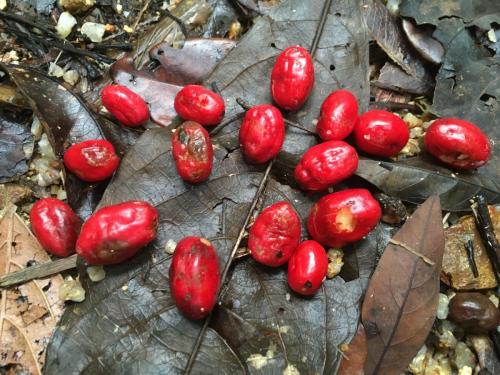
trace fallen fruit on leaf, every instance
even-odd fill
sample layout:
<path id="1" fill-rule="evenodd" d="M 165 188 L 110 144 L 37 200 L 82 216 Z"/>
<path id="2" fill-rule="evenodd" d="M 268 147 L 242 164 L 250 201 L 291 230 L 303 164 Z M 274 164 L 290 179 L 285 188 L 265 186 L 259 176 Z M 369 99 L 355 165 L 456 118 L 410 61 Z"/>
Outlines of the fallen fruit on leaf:
<path id="1" fill-rule="evenodd" d="M 296 292 L 303 295 L 313 295 L 318 291 L 326 277 L 328 266 L 328 260 L 325 249 L 318 242 L 311 240 L 300 243 L 290 258 L 288 264 L 288 283 L 291 289 Z"/>
<path id="2" fill-rule="evenodd" d="M 281 112 L 275 107 L 271 105 L 266 104 L 254 106 L 250 109 L 246 113 L 239 131 L 239 141 L 241 150 L 248 161 L 257 164 L 261 164 L 266 162 L 275 157 L 279 152 L 283 144 L 285 136 L 285 126 Z"/>
<path id="3" fill-rule="evenodd" d="M 381 209 L 379 204 L 367 189 L 348 189 L 341 191 L 329 194 L 321 198 L 313 207 L 309 216 L 307 226 L 309 232 L 312 238 L 317 241 L 326 246 L 337 247 L 342 247 L 348 243 L 358 241 L 368 234 L 378 223 L 381 217 Z"/>
<path id="4" fill-rule="evenodd" d="M 130 201 L 98 209 L 83 225 L 76 244 L 76 252 L 91 265 L 120 263 L 132 257 L 155 238 L 158 224 L 158 214 L 156 208 L 146 202 L 140 201 Z"/>
<path id="5" fill-rule="evenodd" d="M 149 108 L 143 98 L 123 85 L 107 85 L 101 92 L 101 100 L 106 109 L 122 124 L 131 127 L 136 127 L 140 126 L 148 120 L 150 116 Z"/>
<path id="6" fill-rule="evenodd" d="M 273 267 L 277 267 L 287 262 L 300 242 L 301 230 L 300 218 L 294 208 L 288 202 L 282 201 L 267 207 L 257 217 L 249 232 L 248 243 L 248 248 L 250 253 L 254 260 L 265 265 Z"/>
<path id="7" fill-rule="evenodd" d="M 57 256 L 64 257 L 68 256 L 75 252 L 75 246 L 78 234 L 81 228 L 82 222 L 69 205 L 59 199 L 51 198 L 44 198 L 37 201 L 33 206 L 30 212 L 30 219 L 33 232 L 44 249 L 49 253 Z"/>
<path id="8" fill-rule="evenodd" d="M 474 124 L 464 120 L 453 118 L 442 118 L 433 122 L 427 130 L 424 140 L 426 148 L 432 155 L 442 162 L 452 167 L 460 169 L 472 169 L 477 168 L 483 165 L 487 162 L 491 149 L 491 143 L 487 136 Z"/>
<path id="9" fill-rule="evenodd" d="M 189 318 L 196 320 L 203 318 L 209 314 L 213 308 L 217 300 L 217 293 L 219 288 L 220 282 L 219 264 L 217 254 L 213 246 L 207 239 L 198 237 L 186 237 L 177 244 L 169 271 L 169 279 L 171 295 L 178 309 Z"/>
<path id="10" fill-rule="evenodd" d="M 349 91 L 344 89 L 340 89 L 332 93 L 326 98 L 322 104 L 316 130 L 318 134 L 323 141 L 336 140 L 342 140 L 348 136 L 353 130 L 358 117 L 358 105 L 356 97 Z"/>
<path id="11" fill-rule="evenodd" d="M 83 181 L 92 182 L 96 182 L 104 180 L 110 177 L 118 167 L 120 163 L 120 159 L 115 152 L 113 145 L 109 142 L 105 140 L 87 140 L 73 145 L 68 148 L 64 154 L 64 163 L 67 169 Z"/>
<path id="12" fill-rule="evenodd" d="M 200 183 L 208 179 L 211 173 L 213 164 L 213 149 L 211 140 L 207 131 L 199 123 L 192 121 L 186 121 L 176 129 L 172 137 L 172 153 L 176 164 L 176 168 L 181 178 L 186 181 L 193 184 Z"/>
<path id="13" fill-rule="evenodd" d="M 174 103 L 175 110 L 179 116 L 185 120 L 195 121 L 205 126 L 212 126 L 217 124 L 222 120 L 225 110 L 224 100 L 217 94 L 199 85 L 187 85 L 177 93 Z"/>
<path id="14" fill-rule="evenodd" d="M 357 168 L 359 159 L 356 150 L 344 141 L 327 141 L 311 147 L 302 157 L 295 169 L 294 175 L 295 179 L 303 189 L 313 191 L 321 191 L 353 175 Z"/>
<path id="15" fill-rule="evenodd" d="M 299 46 L 291 46 L 282 51 L 277 58 L 272 71 L 271 78 L 271 94 L 274 101 L 282 108 L 286 110 L 297 110 L 305 103 L 312 89 L 315 79 L 313 61 L 307 50 Z"/>
<path id="16" fill-rule="evenodd" d="M 500 323 L 500 310 L 484 295 L 477 292 L 467 292 L 463 293 L 457 293 L 451 300 L 449 304 L 449 318 L 467 331 L 473 333 L 484 333 L 495 329 Z"/>
<path id="17" fill-rule="evenodd" d="M 402 119 L 390 112 L 382 110 L 371 110 L 360 115 L 354 129 L 354 135 L 357 146 L 366 153 L 379 156 L 390 157 L 397 155 L 407 143 L 409 138 L 409 130 L 407 125 Z"/>

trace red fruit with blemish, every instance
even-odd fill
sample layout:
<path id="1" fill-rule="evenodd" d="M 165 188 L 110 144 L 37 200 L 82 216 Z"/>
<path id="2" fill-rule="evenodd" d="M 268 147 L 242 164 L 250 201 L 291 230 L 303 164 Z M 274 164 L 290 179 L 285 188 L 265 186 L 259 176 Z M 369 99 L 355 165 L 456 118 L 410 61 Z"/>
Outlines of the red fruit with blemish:
<path id="1" fill-rule="evenodd" d="M 64 155 L 64 163 L 67 169 L 83 181 L 92 182 L 96 182 L 104 180 L 110 177 L 118 167 L 120 163 L 120 159 L 116 154 L 113 145 L 109 142 L 105 140 L 87 140 L 73 145 L 67 149 Z"/>
<path id="2" fill-rule="evenodd" d="M 33 206 L 30 212 L 30 219 L 33 232 L 42 246 L 48 253 L 61 257 L 65 257 L 70 255 L 75 252 L 75 245 L 82 223 L 81 219 L 77 216 L 70 206 L 62 201 L 54 198 L 43 198 L 36 202 Z"/>
<path id="3" fill-rule="evenodd" d="M 370 232 L 377 224 L 381 217 L 381 209 L 379 204 L 367 189 L 348 189 L 324 196 L 314 205 L 309 216 L 307 225 L 309 233 L 313 239 L 326 246 L 340 248 L 346 244 L 360 240 Z"/>
<path id="4" fill-rule="evenodd" d="M 213 308 L 217 300 L 217 295 L 220 284 L 220 278 L 218 258 L 215 249 L 207 239 L 198 237 L 186 237 L 177 244 L 172 260 L 169 272 L 169 280 L 171 295 L 178 309 L 189 318 L 195 320 L 201 319 L 207 316 Z"/>
<path id="5" fill-rule="evenodd" d="M 349 90 L 337 90 L 328 96 L 324 101 L 321 107 L 320 114 L 316 128 L 318 134 L 323 141 L 336 140 L 342 140 L 348 136 L 353 130 L 358 117 L 358 105 L 356 97 Z"/>
<path id="6" fill-rule="evenodd" d="M 407 125 L 402 119 L 390 112 L 382 110 L 371 110 L 360 115 L 354 129 L 354 135 L 357 146 L 366 153 L 379 156 L 390 157 L 397 155 L 404 147 L 409 139 L 409 130 Z"/>
<path id="7" fill-rule="evenodd" d="M 452 167 L 460 169 L 472 169 L 477 168 L 485 164 L 488 160 L 491 149 L 491 143 L 487 136 L 474 124 L 464 120 L 453 118 L 442 118 L 433 122 L 427 130 L 424 140 L 426 148 L 431 154 L 442 162 Z"/>
<path id="8" fill-rule="evenodd" d="M 88 264 L 100 264 L 104 265 L 120 263 L 132 257 L 156 237 L 158 222 L 158 214 L 156 208 L 146 202 L 140 201 L 129 201 L 122 203 L 104 207 L 95 212 L 83 225 L 76 244 L 76 250 L 79 255 L 86 260 Z"/>
<path id="9" fill-rule="evenodd" d="M 212 126 L 220 123 L 224 115 L 225 107 L 223 99 L 217 94 L 199 85 L 187 85 L 177 93 L 174 102 L 174 108 L 178 115 L 185 120 L 189 120 L 197 122 L 205 126 Z"/>
<path id="10" fill-rule="evenodd" d="M 207 180 L 211 174 L 213 163 L 213 147 L 208 132 L 198 123 L 191 121 L 186 121 L 176 129 L 172 137 L 172 153 L 176 164 L 176 168 L 181 178 L 186 181 L 193 184 L 200 183 Z"/>
<path id="11" fill-rule="evenodd" d="M 283 118 L 281 112 L 275 107 L 271 105 L 265 104 L 255 106 L 247 111 L 241 126 L 239 134 L 239 139 L 241 150 L 246 158 L 253 163 L 259 164 L 264 163 L 275 157 L 279 152 L 283 144 L 285 135 L 285 128 Z"/>
<path id="12" fill-rule="evenodd" d="M 121 85 L 107 85 L 101 92 L 101 100 L 106 109 L 122 124 L 131 127 L 139 127 L 148 120 L 150 116 L 149 109 L 145 101 L 137 94 L 126 87 Z"/>
<path id="13" fill-rule="evenodd" d="M 318 242 L 311 240 L 300 243 L 289 260 L 288 265 L 288 283 L 291 289 L 297 293 L 304 295 L 313 295 L 319 290 L 326 276 L 328 268 L 328 258 L 325 249 Z"/>
<path id="14" fill-rule="evenodd" d="M 291 46 L 282 51 L 277 58 L 272 71 L 271 78 L 271 96 L 278 106 L 286 110 L 298 110 L 305 102 L 310 94 L 314 84 L 314 65 L 311 57 L 307 50 L 299 46 Z"/>
<path id="15" fill-rule="evenodd" d="M 353 175 L 357 168 L 359 159 L 356 150 L 348 144 L 342 141 L 328 141 L 319 144 L 312 147 L 305 153 L 296 167 L 294 175 L 295 179 L 303 189 L 311 191 L 321 191 Z"/>
<path id="16" fill-rule="evenodd" d="M 301 230 L 300 218 L 292 206 L 287 202 L 281 201 L 270 206 L 264 209 L 261 214 L 257 217 L 249 232 L 248 243 L 248 248 L 250 253 L 254 260 L 268 266 L 276 267 L 286 263 L 300 242 Z"/>

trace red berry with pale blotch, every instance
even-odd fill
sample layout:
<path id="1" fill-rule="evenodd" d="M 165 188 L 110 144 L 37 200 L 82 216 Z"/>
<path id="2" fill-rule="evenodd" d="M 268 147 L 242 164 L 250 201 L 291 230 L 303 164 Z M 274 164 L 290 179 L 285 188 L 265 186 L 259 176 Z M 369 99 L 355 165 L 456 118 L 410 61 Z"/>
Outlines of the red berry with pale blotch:
<path id="1" fill-rule="evenodd" d="M 271 78 L 271 96 L 278 106 L 286 110 L 297 110 L 305 103 L 311 92 L 314 82 L 314 65 L 311 57 L 307 50 L 299 46 L 291 46 L 282 51 L 277 58 L 272 71 Z"/>
<path id="2" fill-rule="evenodd" d="M 177 93 L 174 102 L 174 108 L 178 115 L 185 120 L 189 120 L 197 122 L 205 126 L 212 126 L 218 124 L 223 118 L 225 110 L 225 105 L 223 99 L 217 94 L 199 85 L 187 85 Z"/>
<path id="3" fill-rule="evenodd" d="M 288 265 L 288 283 L 291 289 L 297 293 L 304 295 L 313 295 L 319 290 L 326 276 L 328 268 L 328 258 L 325 249 L 318 242 L 311 240 L 300 243 L 289 260 Z"/>
<path id="4" fill-rule="evenodd" d="M 311 191 L 321 191 L 353 175 L 357 168 L 359 159 L 356 150 L 348 144 L 342 141 L 327 141 L 311 147 L 302 157 L 295 169 L 294 176 L 296 181 L 303 189 Z"/>
<path id="5" fill-rule="evenodd" d="M 33 232 L 43 248 L 49 253 L 61 257 L 65 257 L 70 255 L 75 252 L 75 245 L 82 223 L 81 219 L 77 216 L 70 206 L 61 200 L 53 198 L 43 198 L 36 202 L 33 206 L 30 212 L 30 219 Z"/>
<path id="6" fill-rule="evenodd" d="M 64 163 L 67 169 L 83 181 L 92 182 L 96 182 L 104 180 L 110 177 L 118 167 L 120 163 L 120 159 L 115 152 L 113 145 L 109 142 L 105 140 L 87 140 L 73 145 L 66 150 L 64 154 Z"/>
<path id="7" fill-rule="evenodd" d="M 358 105 L 356 97 L 349 91 L 342 89 L 334 92 L 325 99 L 321 107 L 320 114 L 316 128 L 318 134 L 323 141 L 336 140 L 342 140 L 348 136 L 353 130 L 358 117 Z"/>
<path id="8" fill-rule="evenodd" d="M 150 116 L 149 109 L 145 101 L 137 94 L 126 87 L 121 85 L 107 85 L 101 92 L 101 100 L 106 109 L 122 124 L 131 127 L 136 127 L 140 126 L 148 120 Z"/>
<path id="9" fill-rule="evenodd" d="M 131 258 L 155 238 L 158 224 L 158 214 L 156 208 L 146 202 L 140 201 L 130 201 L 105 207 L 95 212 L 83 225 L 76 244 L 76 250 L 79 255 L 86 260 L 88 264 L 99 265 L 117 264 Z"/>
<path id="10" fill-rule="evenodd" d="M 254 260 L 268 266 L 276 267 L 286 263 L 298 245 L 300 240 L 301 232 L 301 225 L 299 216 L 291 205 L 287 202 L 281 201 L 266 208 L 257 217 L 249 232 L 248 243 L 248 248 L 250 253 Z"/>
<path id="11" fill-rule="evenodd" d="M 281 112 L 275 107 L 271 105 L 265 104 L 255 106 L 248 110 L 241 125 L 239 135 L 239 139 L 241 150 L 248 161 L 257 164 L 265 163 L 276 156 L 279 152 L 283 144 L 285 135 L 285 126 Z"/>
<path id="12" fill-rule="evenodd" d="M 354 135 L 357 146 L 366 153 L 379 156 L 390 157 L 397 155 L 404 147 L 409 139 L 409 130 L 407 125 L 402 119 L 390 112 L 382 110 L 371 110 L 360 115 L 354 129 Z"/>
<path id="13" fill-rule="evenodd" d="M 176 168 L 181 178 L 187 182 L 195 184 L 200 183 L 207 180 L 211 174 L 213 163 L 213 149 L 211 140 L 207 131 L 199 124 L 193 121 L 186 121 L 176 129 L 172 137 L 172 153 L 176 164 Z"/>
<path id="14" fill-rule="evenodd" d="M 349 243 L 357 241 L 361 239 L 369 233 L 378 223 L 381 217 L 381 209 L 379 204 L 367 189 L 349 189 L 341 191 L 329 194 L 321 198 L 313 207 L 309 216 L 307 225 L 309 233 L 313 239 L 326 246 L 339 248 Z"/>
<path id="15" fill-rule="evenodd" d="M 220 279 L 219 266 L 217 254 L 213 246 L 207 239 L 198 237 L 186 237 L 177 244 L 172 260 L 169 272 L 169 280 L 171 295 L 178 309 L 189 318 L 195 320 L 201 319 L 207 316 L 213 308 L 217 300 L 217 295 L 220 284 Z"/>
<path id="16" fill-rule="evenodd" d="M 477 168 L 485 164 L 488 160 L 491 149 L 491 143 L 487 136 L 474 124 L 464 120 L 453 118 L 442 118 L 433 122 L 427 130 L 424 140 L 426 148 L 431 154 L 442 162 L 452 167 L 460 169 L 472 169 Z"/>

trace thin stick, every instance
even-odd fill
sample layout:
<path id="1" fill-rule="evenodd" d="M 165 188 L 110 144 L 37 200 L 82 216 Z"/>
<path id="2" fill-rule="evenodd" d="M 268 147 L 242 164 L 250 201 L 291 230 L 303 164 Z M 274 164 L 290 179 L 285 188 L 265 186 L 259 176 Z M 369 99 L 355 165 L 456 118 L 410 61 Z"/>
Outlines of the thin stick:
<path id="1" fill-rule="evenodd" d="M 139 12 L 135 22 L 134 23 L 134 24 L 131 29 L 135 31 L 145 11 L 146 11 L 150 4 L 151 0 L 147 0 L 144 5 L 142 9 Z"/>
<path id="2" fill-rule="evenodd" d="M 309 51 L 311 56 L 314 56 L 317 50 L 324 28 L 329 11 L 329 10 L 331 6 L 332 0 L 327 0 L 324 4 L 319 22 L 318 27 L 313 38 L 313 40 Z"/>
<path id="3" fill-rule="evenodd" d="M 464 245 L 467 255 L 468 262 L 473 274 L 475 279 L 476 278 L 480 276 L 479 275 L 474 255 L 474 248 L 472 240 L 469 239 Z"/>
<path id="4" fill-rule="evenodd" d="M 390 238 L 389 243 L 390 243 L 401 247 L 408 251 L 414 255 L 420 258 L 426 263 L 432 266 L 436 263 L 430 259 L 429 258 L 413 249 L 404 243 L 398 241 Z"/>
<path id="5" fill-rule="evenodd" d="M 8 19 L 16 22 L 22 24 L 38 29 L 53 37 L 57 39 L 59 39 L 59 37 L 56 33 L 49 29 L 44 26 L 39 25 L 32 21 L 20 16 L 13 14 L 1 11 L 0 12 L 0 18 Z"/>

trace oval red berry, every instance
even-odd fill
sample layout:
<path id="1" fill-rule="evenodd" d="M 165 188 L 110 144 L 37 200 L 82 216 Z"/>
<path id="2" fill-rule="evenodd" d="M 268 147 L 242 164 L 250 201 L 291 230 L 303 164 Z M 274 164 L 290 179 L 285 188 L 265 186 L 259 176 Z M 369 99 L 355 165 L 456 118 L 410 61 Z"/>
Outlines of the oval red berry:
<path id="1" fill-rule="evenodd" d="M 254 260 L 268 266 L 276 267 L 286 263 L 299 243 L 301 234 L 301 225 L 299 216 L 291 205 L 287 202 L 282 201 L 274 204 L 264 209 L 261 214 L 257 217 L 249 232 L 248 243 L 248 248 L 250 253 Z"/>
<path id="2" fill-rule="evenodd" d="M 309 216 L 307 226 L 309 232 L 313 239 L 327 246 L 339 248 L 348 243 L 358 241 L 368 234 L 378 223 L 381 217 L 381 209 L 378 203 L 367 189 L 348 189 L 342 191 L 329 194 L 321 198 L 313 207 Z"/>
<path id="3" fill-rule="evenodd" d="M 101 100 L 106 109 L 122 124 L 131 127 L 136 127 L 140 126 L 148 120 L 150 115 L 148 106 L 144 100 L 137 94 L 126 87 L 121 85 L 107 85 L 101 92 Z"/>
<path id="4" fill-rule="evenodd" d="M 342 140 L 348 136 L 353 130 L 358 117 L 358 105 L 356 97 L 349 90 L 337 90 L 328 96 L 324 101 L 321 107 L 320 114 L 316 128 L 318 134 L 323 141 L 336 140 Z"/>
<path id="5" fill-rule="evenodd" d="M 76 244 L 76 252 L 90 264 L 115 264 L 120 263 L 132 257 L 155 238 L 158 224 L 158 214 L 156 208 L 146 202 L 138 201 L 130 201 L 105 207 L 95 212 L 83 225 Z"/>
<path id="6" fill-rule="evenodd" d="M 354 129 L 354 135 L 357 146 L 362 150 L 367 153 L 374 155 L 386 157 L 391 157 L 396 155 L 401 151 L 408 141 L 409 137 L 409 129 L 405 122 L 400 118 L 392 113 L 382 110 L 371 110 L 360 115 Z"/>
<path id="7" fill-rule="evenodd" d="M 174 108 L 178 115 L 185 120 L 189 120 L 197 122 L 205 126 L 211 126 L 220 123 L 224 115 L 225 107 L 223 99 L 217 94 L 199 85 L 187 85 L 181 90 L 177 94 L 174 101 Z"/>
<path id="8" fill-rule="evenodd" d="M 286 110 L 298 110 L 305 102 L 310 94 L 314 84 L 314 65 L 311 57 L 307 50 L 299 46 L 291 46 L 282 51 L 278 56 L 274 65 L 271 76 L 271 96 L 278 106 Z"/>
<path id="9" fill-rule="evenodd" d="M 359 159 L 356 150 L 348 144 L 342 141 L 328 141 L 312 147 L 305 153 L 296 167 L 294 175 L 296 181 L 303 189 L 313 191 L 321 191 L 353 175 L 357 168 Z"/>
<path id="10" fill-rule="evenodd" d="M 176 164 L 176 168 L 181 178 L 186 181 L 193 184 L 200 183 L 207 180 L 211 174 L 213 163 L 213 149 L 210 137 L 207 131 L 198 123 L 191 121 L 187 121 L 177 128 L 172 137 L 172 153 Z"/>
<path id="11" fill-rule="evenodd" d="M 42 246 L 48 253 L 61 257 L 65 257 L 70 255 L 75 252 L 75 245 L 82 223 L 81 219 L 76 215 L 69 205 L 55 198 L 43 198 L 36 202 L 33 206 L 30 212 L 30 219 L 32 230 L 34 234 Z"/>
<path id="12" fill-rule="evenodd" d="M 118 167 L 120 163 L 120 159 L 116 154 L 113 145 L 109 142 L 105 140 L 87 140 L 73 145 L 67 149 L 64 155 L 64 163 L 67 169 L 82 180 L 89 182 L 96 182 L 104 180 L 110 177 Z"/>
<path id="13" fill-rule="evenodd" d="M 275 157 L 279 152 L 283 144 L 285 135 L 285 126 L 281 112 L 275 106 L 265 104 L 255 106 L 248 110 L 242 123 L 239 134 L 239 140 L 241 149 L 246 159 L 253 163 L 258 164 L 264 163 Z"/>
<path id="14" fill-rule="evenodd" d="M 288 265 L 288 283 L 291 289 L 297 293 L 304 295 L 313 295 L 319 290 L 326 276 L 328 268 L 328 258 L 324 248 L 318 242 L 311 240 L 300 243 L 289 260 Z"/>
<path id="15" fill-rule="evenodd" d="M 207 316 L 211 311 L 217 301 L 217 295 L 220 284 L 220 278 L 218 258 L 215 250 L 211 243 L 206 239 L 197 237 L 186 237 L 179 242 L 172 257 L 172 261 L 169 272 L 169 280 L 171 295 L 178 309 L 189 318 L 195 320 L 201 319 Z"/>
<path id="16" fill-rule="evenodd" d="M 488 160 L 491 149 L 491 143 L 487 136 L 474 124 L 464 120 L 453 118 L 444 118 L 434 121 L 427 130 L 424 140 L 426 148 L 431 154 L 442 162 L 452 167 L 460 169 L 472 169 L 477 168 L 485 164 Z"/>

